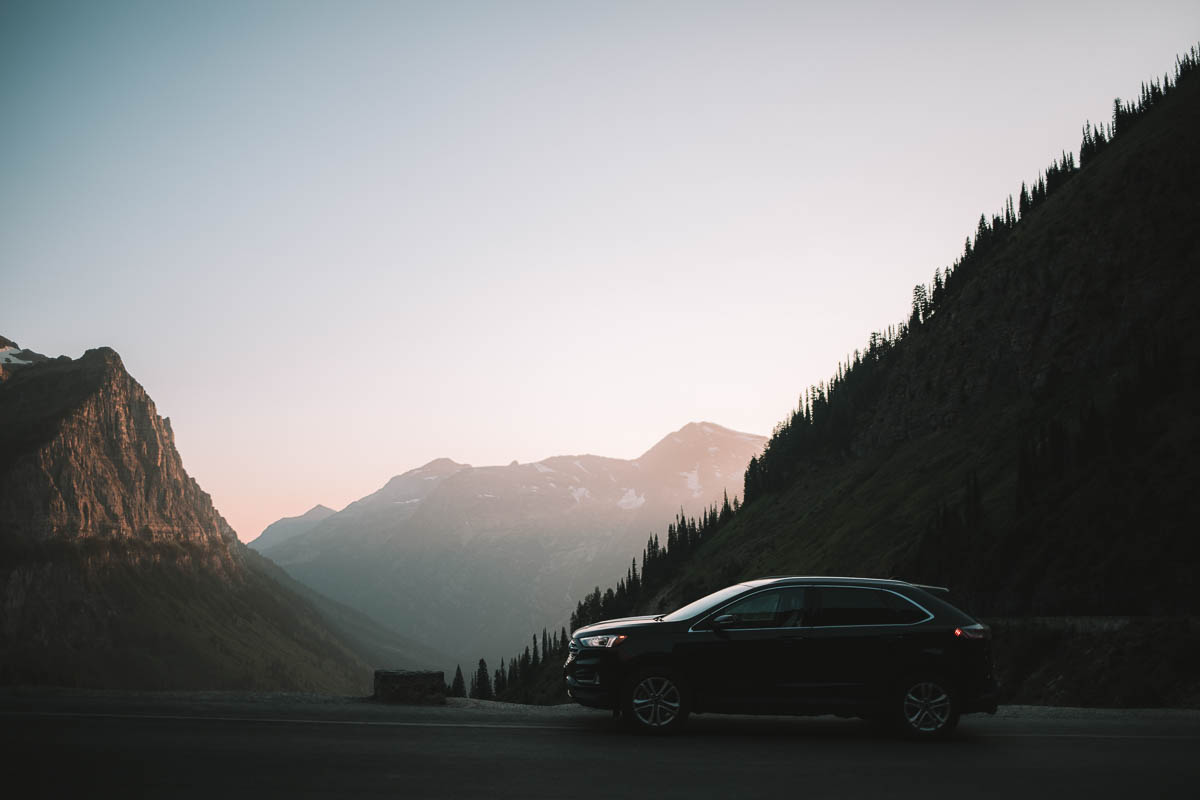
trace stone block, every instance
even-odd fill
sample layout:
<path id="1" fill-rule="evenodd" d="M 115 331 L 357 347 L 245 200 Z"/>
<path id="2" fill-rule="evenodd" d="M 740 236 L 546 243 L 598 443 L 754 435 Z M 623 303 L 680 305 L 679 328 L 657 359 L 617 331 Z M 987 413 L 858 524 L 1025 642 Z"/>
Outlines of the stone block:
<path id="1" fill-rule="evenodd" d="M 378 702 L 415 705 L 445 705 L 445 691 L 444 672 L 437 671 L 376 670 L 374 674 L 374 699 Z"/>

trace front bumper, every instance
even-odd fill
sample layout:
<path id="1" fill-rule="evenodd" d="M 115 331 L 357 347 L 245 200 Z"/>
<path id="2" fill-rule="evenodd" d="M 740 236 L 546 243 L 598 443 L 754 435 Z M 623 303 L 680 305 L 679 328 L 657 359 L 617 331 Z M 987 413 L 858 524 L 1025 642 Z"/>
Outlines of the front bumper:
<path id="1" fill-rule="evenodd" d="M 573 683 L 572 679 L 567 679 L 567 694 L 573 700 L 584 706 L 601 709 L 612 709 L 617 707 L 617 697 L 614 691 L 598 687 L 583 686 Z"/>
<path id="2" fill-rule="evenodd" d="M 582 705 L 595 708 L 610 709 L 617 707 L 619 699 L 619 688 L 618 672 L 610 664 L 611 654 L 603 650 L 581 649 L 577 650 L 573 647 L 563 667 L 563 674 L 568 696 Z"/>

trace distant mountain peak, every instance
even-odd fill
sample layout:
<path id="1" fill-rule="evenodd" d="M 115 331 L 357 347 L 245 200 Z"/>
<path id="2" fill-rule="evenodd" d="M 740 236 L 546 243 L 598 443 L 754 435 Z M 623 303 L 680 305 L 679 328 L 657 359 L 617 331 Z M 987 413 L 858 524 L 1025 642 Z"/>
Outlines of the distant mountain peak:
<path id="1" fill-rule="evenodd" d="M 318 503 L 298 518 L 301 519 L 319 519 L 327 517 L 335 513 L 335 510 Z"/>
<path id="2" fill-rule="evenodd" d="M 645 542 L 646 533 L 681 511 L 694 515 L 741 492 L 747 462 L 760 455 L 767 438 L 699 420 L 669 433 L 641 459 L 635 461 L 594 455 L 558 455 L 538 460 L 473 467 L 442 457 L 390 479 L 386 485 L 289 540 L 261 541 L 254 546 L 298 579 L 373 616 L 390 621 L 424 643 L 465 658 L 475 648 L 490 652 L 523 635 L 531 619 L 556 621 L 564 598 L 576 598 L 609 575 L 624 571 Z M 473 602 L 466 586 L 487 587 L 486 609 Z"/>
<path id="3" fill-rule="evenodd" d="M 697 422 L 689 422 L 677 431 L 675 433 L 679 435 L 690 436 L 736 435 L 736 432 L 714 423 L 703 421 Z"/>
<path id="4" fill-rule="evenodd" d="M 701 421 L 689 423 L 664 437 L 640 457 L 637 461 L 644 464 L 663 459 L 677 459 L 687 452 L 702 448 L 713 454 L 723 447 L 739 449 L 750 447 L 758 452 L 766 445 L 767 437 L 759 435 L 733 430 L 712 422 Z"/>
<path id="5" fill-rule="evenodd" d="M 413 472 L 425 471 L 452 472 L 460 470 L 464 468 L 468 468 L 472 465 L 464 463 L 459 463 L 447 457 L 441 457 L 433 460 L 425 464 Z"/>
<path id="6" fill-rule="evenodd" d="M 747 441 L 766 441 L 767 437 L 761 435 L 737 431 L 713 422 L 706 421 L 690 422 L 675 432 L 679 436 L 699 436 L 708 437 L 717 436 L 737 438 Z"/>
<path id="7" fill-rule="evenodd" d="M 249 546 L 260 551 L 267 547 L 276 545 L 307 532 L 318 524 L 337 512 L 321 504 L 317 504 L 300 516 L 289 517 L 278 520 L 265 528 L 253 541 L 249 542 Z"/>
<path id="8" fill-rule="evenodd" d="M 426 480 L 447 477 L 464 469 L 469 469 L 471 465 L 456 462 L 449 458 L 442 457 L 433 460 L 419 467 L 394 476 L 381 488 L 380 492 L 385 492 L 391 489 L 409 482 L 415 477 L 420 477 Z"/>

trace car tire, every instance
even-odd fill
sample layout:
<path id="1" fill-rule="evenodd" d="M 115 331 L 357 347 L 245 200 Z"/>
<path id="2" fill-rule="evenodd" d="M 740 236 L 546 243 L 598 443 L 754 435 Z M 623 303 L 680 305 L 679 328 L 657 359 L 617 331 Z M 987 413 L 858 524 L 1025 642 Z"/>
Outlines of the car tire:
<path id="1" fill-rule="evenodd" d="M 622 700 L 622 720 L 629 728 L 637 732 L 651 734 L 667 734 L 676 732 L 685 724 L 690 712 L 690 697 L 686 686 L 673 670 L 666 668 L 651 667 L 640 670 L 632 675 L 626 685 Z"/>
<path id="2" fill-rule="evenodd" d="M 929 740 L 945 738 L 955 729 L 960 715 L 957 693 L 952 684 L 939 675 L 917 674 L 901 682 L 894 696 L 893 719 L 902 734 L 910 739 Z"/>

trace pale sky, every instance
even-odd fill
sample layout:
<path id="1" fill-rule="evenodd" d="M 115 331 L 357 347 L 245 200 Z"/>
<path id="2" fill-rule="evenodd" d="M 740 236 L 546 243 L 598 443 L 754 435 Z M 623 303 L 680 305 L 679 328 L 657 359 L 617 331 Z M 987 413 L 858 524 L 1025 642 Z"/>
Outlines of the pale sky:
<path id="1" fill-rule="evenodd" d="M 51 356 L 111 345 L 172 422 L 185 465 L 245 541 L 272 521 L 322 503 L 338 509 L 391 477 L 441 455 L 478 465 L 586 452 L 630 459 L 688 421 L 705 420 L 764 435 L 871 333 L 906 318 L 912 287 L 954 260 L 982 211 L 991 213 L 1063 150 L 1077 150 L 1084 120 L 1108 120 L 1114 96 L 1129 98 L 1200 39 L 1200 2 L 970 3 L 562 2 L 0 2 L 0 334 Z"/>

